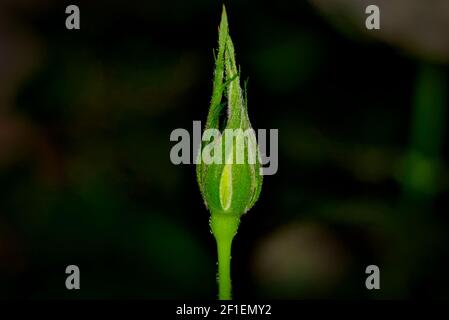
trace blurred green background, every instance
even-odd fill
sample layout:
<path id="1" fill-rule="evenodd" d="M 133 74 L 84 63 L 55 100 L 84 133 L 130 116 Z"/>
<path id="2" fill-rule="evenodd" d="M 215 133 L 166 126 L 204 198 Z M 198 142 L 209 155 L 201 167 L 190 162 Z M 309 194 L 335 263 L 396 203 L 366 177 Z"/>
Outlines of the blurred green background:
<path id="1" fill-rule="evenodd" d="M 131 1 L 74 1 L 81 9 L 81 30 L 70 31 L 65 28 L 65 1 L 7 0 L 0 3 L 0 298 L 148 298 L 153 299 L 216 298 L 216 248 L 208 223 L 209 217 L 197 187 L 194 165 L 176 166 L 170 163 L 170 132 L 177 127 L 191 130 L 193 120 L 205 121 L 212 90 L 213 57 L 222 2 L 209 0 Z M 394 10 L 381 0 L 381 31 L 366 31 L 363 1 L 226 1 L 230 27 L 243 79 L 248 78 L 248 106 L 254 128 L 279 128 L 279 172 L 265 177 L 260 201 L 243 219 L 233 246 L 232 273 L 235 298 L 295 299 L 300 298 L 448 298 L 449 279 L 444 272 L 449 269 L 448 230 L 448 150 L 446 124 L 449 56 L 446 24 L 449 20 L 449 9 L 439 0 L 420 11 L 420 1 L 389 1 L 400 6 Z M 68 291 L 65 287 L 65 267 L 71 263 L 81 267 L 81 290 Z M 381 291 L 365 289 L 365 268 L 372 263 L 381 267 Z"/>

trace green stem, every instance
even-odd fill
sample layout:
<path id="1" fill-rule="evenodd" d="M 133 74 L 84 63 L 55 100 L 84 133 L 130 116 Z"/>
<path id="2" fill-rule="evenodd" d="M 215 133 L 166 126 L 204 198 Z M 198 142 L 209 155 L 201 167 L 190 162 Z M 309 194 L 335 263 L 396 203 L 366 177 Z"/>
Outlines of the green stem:
<path id="1" fill-rule="evenodd" d="M 232 240 L 223 241 L 222 239 L 220 242 L 217 238 L 218 265 L 218 273 L 219 295 L 219 300 L 231 300 L 231 281 L 230 270 L 231 248 Z"/>
<path id="2" fill-rule="evenodd" d="M 210 221 L 212 232 L 215 237 L 217 245 L 218 261 L 218 278 L 219 294 L 218 296 L 219 300 L 232 300 L 231 277 L 231 271 L 230 266 L 232 241 L 237 231 L 240 220 L 240 218 L 235 216 L 230 216 L 222 214 L 212 214 L 211 221 Z"/>
<path id="3" fill-rule="evenodd" d="M 401 297 L 407 294 L 408 287 L 412 280 L 420 271 L 419 267 L 434 258 L 431 250 L 414 250 L 418 247 L 427 248 L 433 246 L 434 242 L 429 238 L 426 230 L 439 231 L 438 225 L 433 225 L 433 217 L 430 213 L 434 199 L 440 187 L 442 172 L 441 165 L 445 131 L 447 126 L 448 82 L 447 71 L 441 66 L 433 65 L 424 61 L 418 66 L 413 100 L 413 112 L 411 117 L 409 150 L 407 152 L 405 171 L 401 180 L 402 196 L 399 203 L 398 211 L 405 217 L 397 221 L 396 242 L 397 249 L 395 253 L 393 264 L 397 266 L 396 270 L 400 270 L 389 275 L 390 290 L 388 296 Z"/>
<path id="4" fill-rule="evenodd" d="M 443 146 L 444 131 L 446 127 L 447 105 L 448 98 L 447 91 L 447 77 L 444 69 L 440 66 L 423 63 L 419 68 L 416 83 L 411 130 L 411 137 L 407 173 L 403 185 L 407 200 L 418 199 L 426 203 L 432 199 L 438 189 L 438 184 L 441 154 Z"/>

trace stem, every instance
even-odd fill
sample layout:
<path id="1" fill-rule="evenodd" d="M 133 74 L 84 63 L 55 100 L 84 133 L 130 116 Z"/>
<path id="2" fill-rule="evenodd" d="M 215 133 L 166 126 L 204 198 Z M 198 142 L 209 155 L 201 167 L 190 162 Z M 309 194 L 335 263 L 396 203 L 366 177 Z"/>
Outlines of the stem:
<path id="1" fill-rule="evenodd" d="M 424 63 L 419 67 L 416 84 L 413 115 L 411 129 L 411 137 L 408 164 L 408 173 L 403 184 L 404 191 L 407 199 L 418 199 L 427 203 L 432 199 L 438 189 L 439 167 L 443 145 L 444 132 L 446 127 L 447 105 L 447 79 L 445 71 L 442 67 Z"/>
<path id="2" fill-rule="evenodd" d="M 395 272 L 390 275 L 390 293 L 398 297 L 403 297 L 407 292 L 408 287 L 414 276 L 420 272 L 419 267 L 434 258 L 432 251 L 428 250 L 417 251 L 413 248 L 428 248 L 434 245 L 423 230 L 432 228 L 433 232 L 439 232 L 439 227 L 434 225 L 433 216 L 429 214 L 432 207 L 432 203 L 438 191 L 441 182 L 441 163 L 446 125 L 448 96 L 447 92 L 448 80 L 445 69 L 441 66 L 437 66 L 423 61 L 418 67 L 417 71 L 413 101 L 413 111 L 411 120 L 409 149 L 407 153 L 405 172 L 401 181 L 402 193 L 398 208 L 408 223 L 403 223 L 403 219 L 399 220 L 396 234 L 398 251 L 396 251 L 393 263 L 400 272 Z"/>
<path id="3" fill-rule="evenodd" d="M 217 238 L 218 265 L 218 273 L 219 295 L 219 300 L 231 300 L 231 282 L 230 269 L 231 249 L 232 239 L 227 241 L 219 241 Z"/>
<path id="4" fill-rule="evenodd" d="M 237 231 L 240 220 L 240 218 L 235 216 L 230 216 L 222 214 L 212 214 L 210 222 L 211 228 L 216 240 L 218 257 L 218 278 L 219 294 L 218 296 L 219 300 L 232 300 L 231 287 L 231 272 L 230 268 L 231 254 L 232 241 Z"/>

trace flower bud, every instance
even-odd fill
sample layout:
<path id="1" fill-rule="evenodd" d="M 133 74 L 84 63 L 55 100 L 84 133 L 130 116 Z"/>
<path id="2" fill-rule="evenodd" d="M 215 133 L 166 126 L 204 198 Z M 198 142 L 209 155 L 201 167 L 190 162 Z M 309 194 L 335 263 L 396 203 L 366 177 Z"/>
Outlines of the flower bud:
<path id="1" fill-rule="evenodd" d="M 219 47 L 216 57 L 212 99 L 203 137 L 203 141 L 199 155 L 200 159 L 197 168 L 197 178 L 204 201 L 213 216 L 217 214 L 222 214 L 238 218 L 252 207 L 257 200 L 261 190 L 262 178 L 260 171 L 260 157 L 255 134 L 251 126 L 248 115 L 246 96 L 240 86 L 240 81 L 235 59 L 234 47 L 228 32 L 228 28 L 226 12 L 223 11 L 219 32 Z M 224 130 L 220 130 L 220 115 L 223 108 L 222 99 L 224 94 L 227 101 L 227 109 Z"/>

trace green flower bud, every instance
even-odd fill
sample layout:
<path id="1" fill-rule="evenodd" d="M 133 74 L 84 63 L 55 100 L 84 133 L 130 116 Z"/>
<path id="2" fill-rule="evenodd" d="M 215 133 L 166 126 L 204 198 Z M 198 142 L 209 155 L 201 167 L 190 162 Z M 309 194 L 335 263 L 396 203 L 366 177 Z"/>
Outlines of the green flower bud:
<path id="1" fill-rule="evenodd" d="M 233 44 L 228 32 L 228 26 L 226 13 L 224 7 L 219 32 L 219 47 L 216 56 L 212 98 L 199 155 L 197 170 L 197 178 L 204 201 L 211 214 L 210 226 L 217 243 L 219 296 L 220 299 L 231 299 L 231 286 L 230 269 L 231 245 L 238 228 L 241 215 L 248 211 L 256 202 L 261 190 L 262 180 L 257 142 L 248 117 L 246 91 L 245 96 L 240 86 L 239 75 L 237 69 Z M 222 99 L 224 95 L 227 100 L 227 111 L 224 125 L 225 129 L 220 131 L 220 117 L 223 108 Z M 212 137 L 207 141 L 207 137 Z"/>
<path id="2" fill-rule="evenodd" d="M 203 157 L 197 167 L 197 178 L 204 201 L 212 216 L 221 214 L 238 217 L 247 212 L 256 202 L 261 190 L 262 178 L 260 172 L 260 160 L 256 137 L 249 120 L 247 108 L 246 89 L 245 94 L 240 86 L 240 81 L 235 59 L 234 47 L 228 32 L 228 26 L 226 13 L 224 9 L 219 31 L 219 47 L 216 57 L 212 99 L 204 132 L 209 129 L 215 129 L 217 134 L 208 141 L 203 141 L 199 155 Z M 225 125 L 225 129 L 220 131 L 220 117 L 223 106 L 222 102 L 223 94 L 227 99 L 227 109 Z M 214 162 L 205 163 L 205 156 L 210 155 Z"/>

